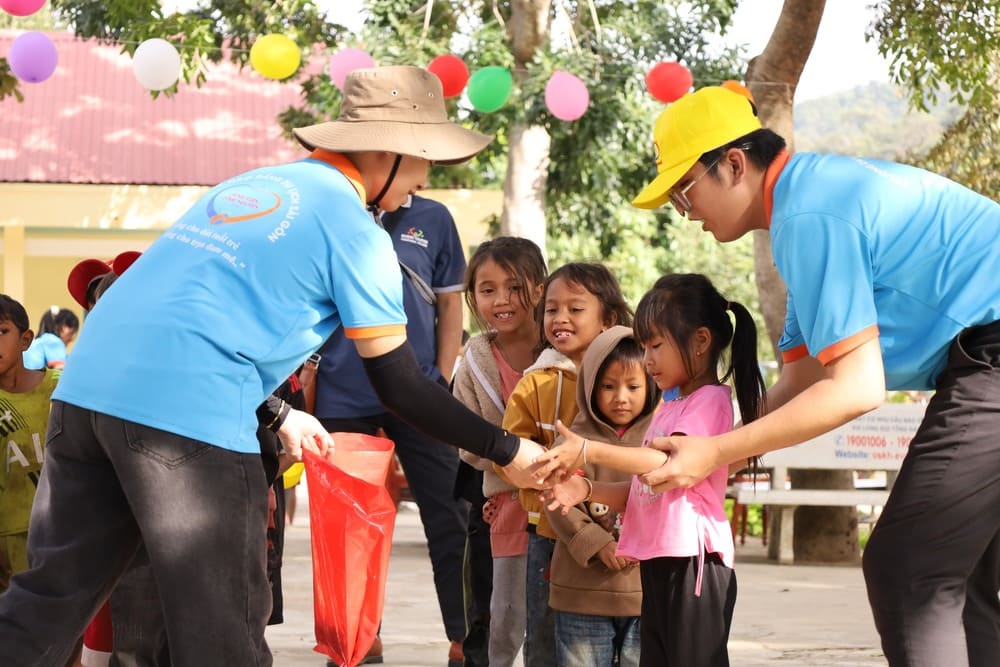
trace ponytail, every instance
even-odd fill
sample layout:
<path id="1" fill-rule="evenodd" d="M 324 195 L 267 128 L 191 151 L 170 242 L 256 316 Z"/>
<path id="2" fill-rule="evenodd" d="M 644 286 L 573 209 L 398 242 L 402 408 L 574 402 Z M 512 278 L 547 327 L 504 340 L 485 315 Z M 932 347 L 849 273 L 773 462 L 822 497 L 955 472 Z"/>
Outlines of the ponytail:
<path id="1" fill-rule="evenodd" d="M 764 396 L 766 388 L 757 357 L 757 330 L 751 314 L 743 305 L 737 302 L 729 302 L 725 305 L 733 314 L 735 322 L 731 347 L 730 366 L 725 377 L 732 375 L 736 397 L 743 423 L 748 423 L 760 417 L 764 412 Z"/>

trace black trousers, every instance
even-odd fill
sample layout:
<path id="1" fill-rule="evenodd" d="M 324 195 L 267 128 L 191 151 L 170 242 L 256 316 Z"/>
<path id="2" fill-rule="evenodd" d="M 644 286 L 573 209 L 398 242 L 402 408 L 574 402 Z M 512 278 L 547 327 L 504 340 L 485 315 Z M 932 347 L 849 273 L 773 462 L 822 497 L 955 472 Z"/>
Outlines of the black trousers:
<path id="1" fill-rule="evenodd" d="M 727 646 L 737 594 L 737 583 L 734 570 L 723 564 L 719 555 L 705 554 L 700 596 L 695 596 L 699 557 L 664 557 L 641 561 L 640 567 L 643 595 L 640 629 L 641 646 L 640 667 L 729 667 Z"/>
<path id="2" fill-rule="evenodd" d="M 395 449 L 407 479 L 410 490 L 418 506 L 429 550 L 437 596 L 447 637 L 451 641 L 462 642 L 466 635 L 466 624 L 463 579 L 463 572 L 468 514 L 468 502 L 454 497 L 453 491 L 460 458 L 456 449 L 426 436 L 390 413 L 351 419 L 321 418 L 321 422 L 328 431 L 358 432 L 373 435 L 380 426 L 395 444 Z"/>
<path id="3" fill-rule="evenodd" d="M 81 633 L 144 543 L 158 587 L 172 663 L 176 665 L 232 665 L 269 667 L 273 661 L 263 636 L 271 605 L 264 540 L 267 518 L 266 483 L 259 453 L 239 453 L 58 401 L 53 401 L 42 473 L 33 506 L 28 541 L 29 570 L 13 576 L 9 590 L 0 598 L 0 660 L 5 667 L 62 667 Z"/>
<path id="4" fill-rule="evenodd" d="M 965 667 L 1000 666 L 1000 463 L 1000 323 L 964 330 L 950 346 L 948 366 L 938 379 L 936 390 L 865 551 L 863 561 L 868 594 L 886 658 L 893 667 Z"/>

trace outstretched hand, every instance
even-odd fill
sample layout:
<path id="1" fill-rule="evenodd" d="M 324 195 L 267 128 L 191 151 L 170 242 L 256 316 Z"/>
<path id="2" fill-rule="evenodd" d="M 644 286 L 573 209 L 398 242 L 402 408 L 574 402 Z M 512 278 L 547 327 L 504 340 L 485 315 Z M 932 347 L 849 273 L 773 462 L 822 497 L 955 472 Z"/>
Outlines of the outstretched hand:
<path id="1" fill-rule="evenodd" d="M 649 443 L 651 447 L 667 453 L 667 460 L 662 466 L 640 476 L 641 481 L 651 487 L 654 492 L 659 493 L 676 488 L 690 488 L 707 477 L 726 462 L 721 460 L 719 449 L 713 437 L 683 436 L 656 437 Z"/>
<path id="2" fill-rule="evenodd" d="M 556 425 L 557 431 L 563 438 L 562 444 L 547 451 L 537 458 L 538 469 L 535 474 L 537 478 L 547 487 L 564 481 L 577 470 L 581 468 L 584 462 L 583 447 L 586 440 L 577 435 L 567 428 L 561 421 L 557 420 Z"/>
<path id="3" fill-rule="evenodd" d="M 521 438 L 519 447 L 514 459 L 507 465 L 502 467 L 503 472 L 510 482 L 520 488 L 543 488 L 543 482 L 536 474 L 538 466 L 536 462 L 545 451 L 541 445 L 525 438 Z"/>
<path id="4" fill-rule="evenodd" d="M 314 416 L 306 412 L 295 409 L 291 409 L 277 432 L 278 437 L 286 454 L 291 461 L 302 461 L 302 450 L 309 450 L 321 456 L 326 456 L 334 450 L 334 439 Z"/>
<path id="5" fill-rule="evenodd" d="M 556 484 L 550 488 L 543 491 L 540 496 L 547 509 L 551 511 L 561 510 L 562 515 L 566 516 L 571 508 L 583 502 L 590 491 L 590 486 L 581 476 L 573 475 L 564 482 Z"/>

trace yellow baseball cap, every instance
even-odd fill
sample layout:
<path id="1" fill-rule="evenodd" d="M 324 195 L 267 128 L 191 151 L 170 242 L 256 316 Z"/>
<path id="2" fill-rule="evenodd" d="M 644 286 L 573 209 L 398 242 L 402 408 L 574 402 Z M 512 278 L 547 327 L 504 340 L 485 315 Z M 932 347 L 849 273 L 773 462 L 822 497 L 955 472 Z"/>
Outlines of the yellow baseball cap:
<path id="1" fill-rule="evenodd" d="M 670 190 L 704 153 L 721 147 L 762 127 L 754 106 L 748 97 L 727 87 L 711 86 L 686 94 L 663 111 L 655 123 L 653 133 L 658 175 L 632 202 L 634 206 L 646 209 L 656 208 L 668 202 Z"/>

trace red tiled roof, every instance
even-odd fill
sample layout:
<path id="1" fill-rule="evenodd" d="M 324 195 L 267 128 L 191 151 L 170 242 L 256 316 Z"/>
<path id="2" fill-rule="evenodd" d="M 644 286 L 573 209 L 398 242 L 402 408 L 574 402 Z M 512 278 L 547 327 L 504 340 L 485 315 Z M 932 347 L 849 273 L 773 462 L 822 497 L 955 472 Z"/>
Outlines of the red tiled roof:
<path id="1" fill-rule="evenodd" d="M 300 101 L 300 86 L 267 81 L 248 68 L 241 71 L 229 62 L 208 65 L 207 82 L 199 88 L 182 82 L 178 94 L 153 98 L 134 78 L 130 57 L 117 46 L 80 40 L 65 32 L 50 32 L 60 59 L 54 75 L 40 84 L 22 83 L 23 104 L 9 96 L 0 103 L 0 182 L 34 182 L 183 185 L 212 185 L 242 171 L 262 165 L 290 161 L 306 155 L 300 147 L 282 137 L 276 115 Z M 20 31 L 0 29 L 0 55 L 5 55 Z"/>

